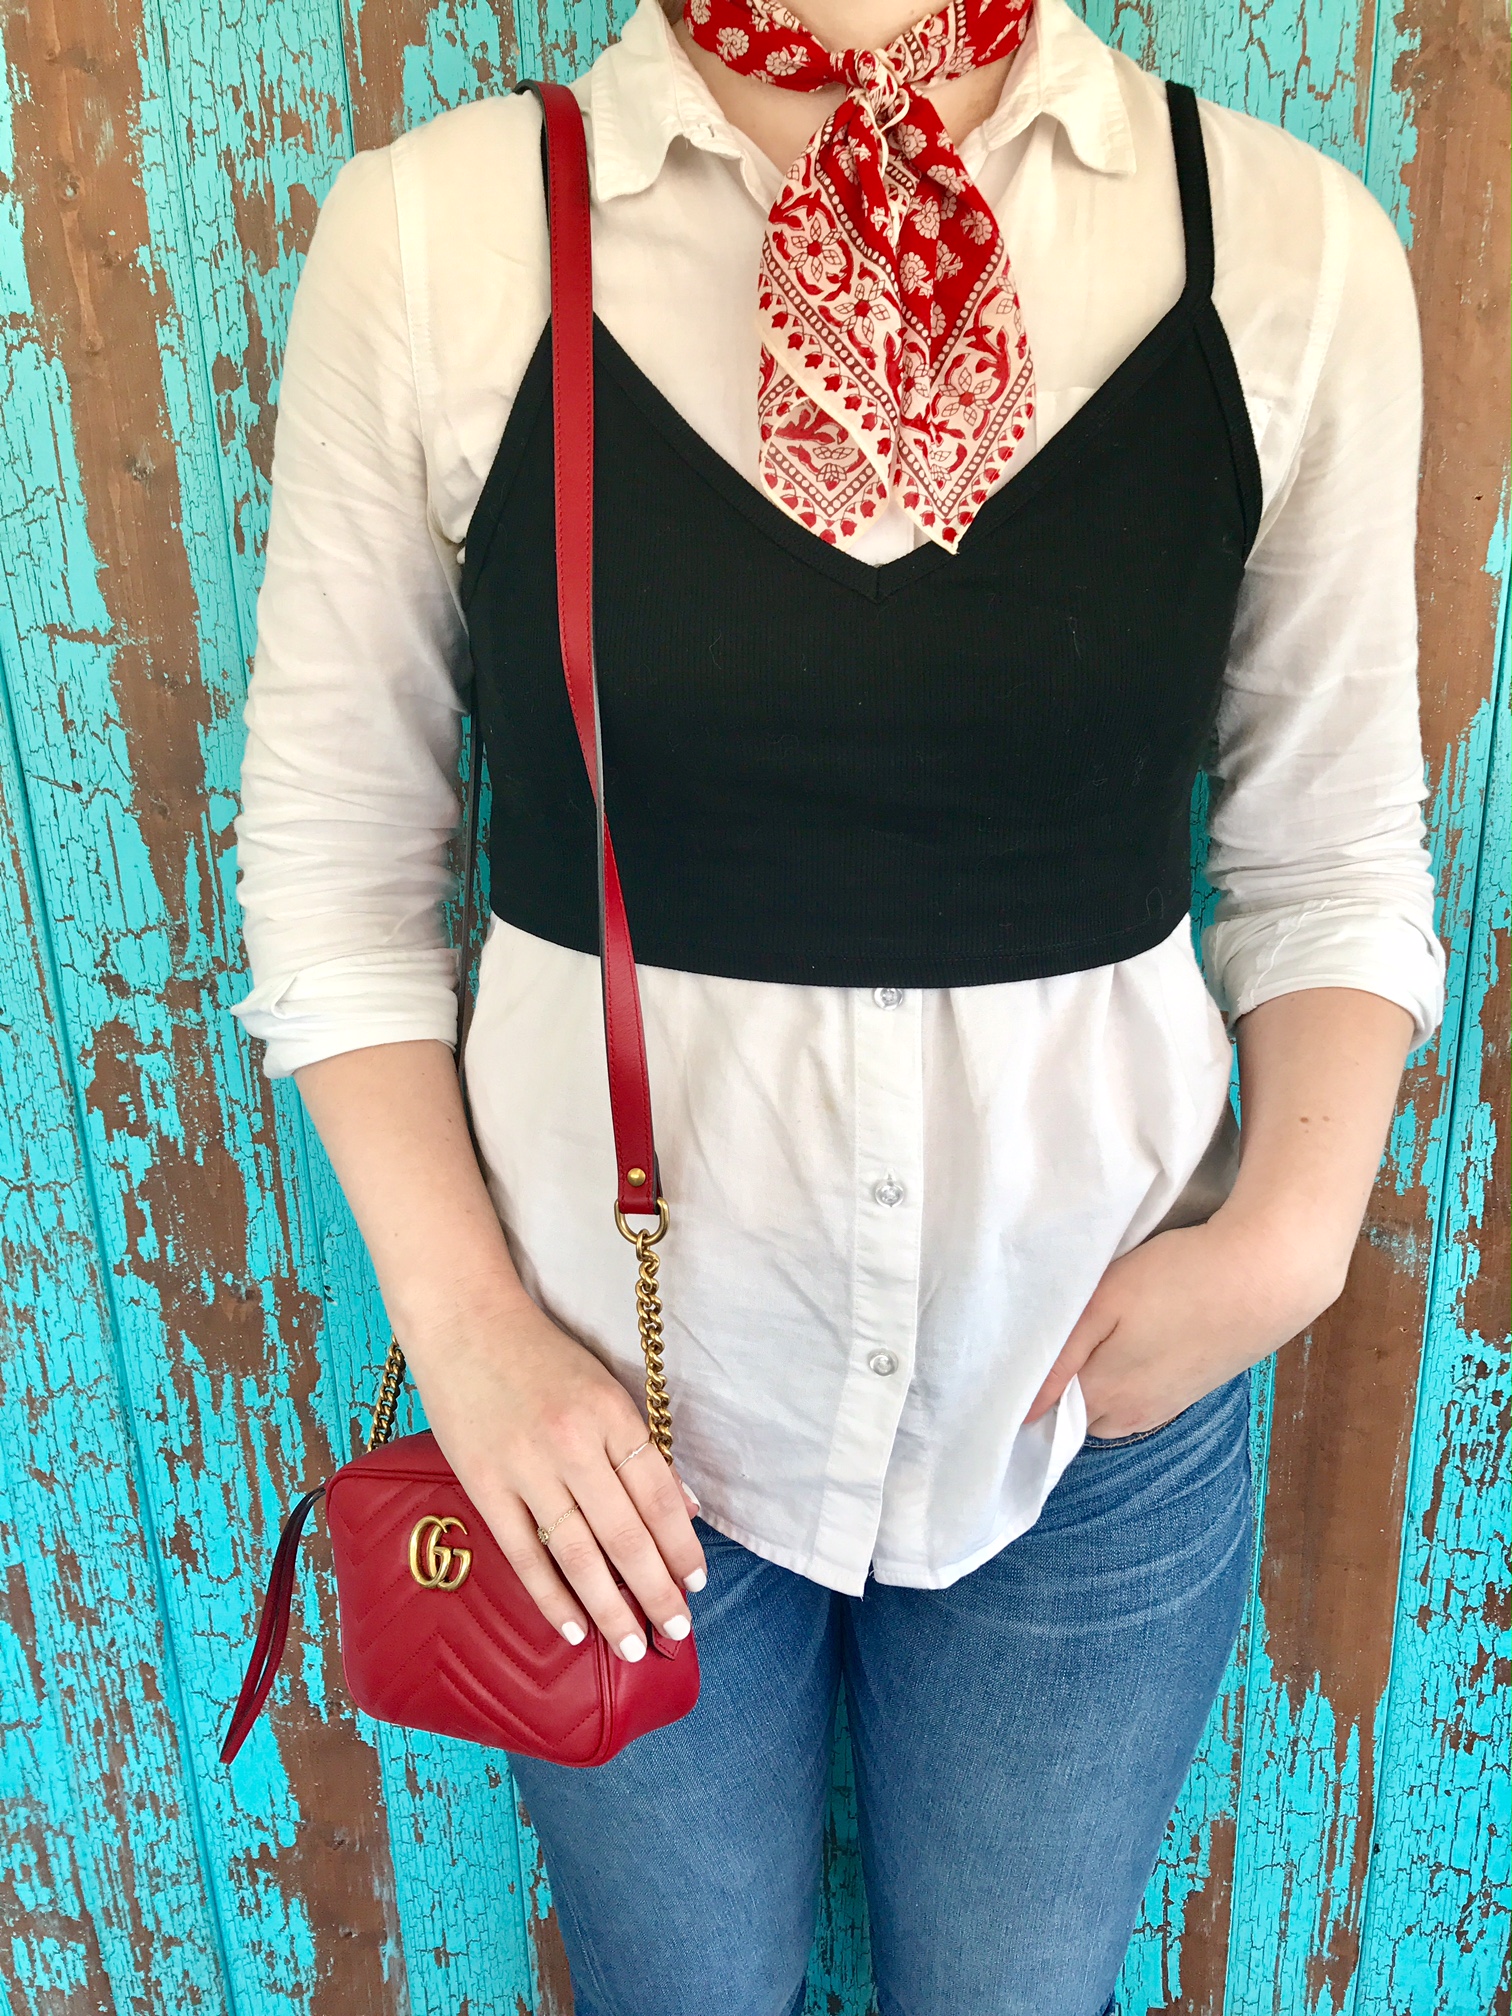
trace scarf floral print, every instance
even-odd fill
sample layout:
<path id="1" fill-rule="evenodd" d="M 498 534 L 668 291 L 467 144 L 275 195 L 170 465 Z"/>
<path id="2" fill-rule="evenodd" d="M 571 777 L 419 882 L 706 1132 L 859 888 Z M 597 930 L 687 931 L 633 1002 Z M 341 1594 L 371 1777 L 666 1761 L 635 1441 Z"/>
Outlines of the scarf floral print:
<path id="1" fill-rule="evenodd" d="M 844 547 L 894 498 L 930 539 L 953 551 L 1010 460 L 1034 411 L 1034 371 L 1005 247 L 994 215 L 971 182 L 938 114 L 918 88 L 964 74 L 1016 51 L 1027 31 L 1033 0 L 953 0 L 882 49 L 830 51 L 776 0 L 684 0 L 693 39 L 735 71 L 793 91 L 842 82 L 849 90 L 802 155 L 769 215 L 758 280 L 760 476 L 775 502 L 825 540 Z"/>

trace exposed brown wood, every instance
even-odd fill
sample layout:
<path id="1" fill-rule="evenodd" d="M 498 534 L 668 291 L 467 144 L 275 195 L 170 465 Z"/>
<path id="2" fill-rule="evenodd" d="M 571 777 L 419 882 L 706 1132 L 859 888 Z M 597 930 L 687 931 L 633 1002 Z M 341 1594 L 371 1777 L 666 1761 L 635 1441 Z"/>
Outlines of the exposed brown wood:
<path id="1" fill-rule="evenodd" d="M 406 53 L 426 46 L 427 24 L 440 10 L 426 0 L 387 0 L 382 8 L 347 0 L 343 10 L 343 36 L 356 148 L 382 147 L 403 132 L 409 122 L 404 99 Z M 503 73 L 494 83 L 504 87 L 517 73 L 517 49 L 513 9 L 505 3 L 496 7 Z"/>
<path id="2" fill-rule="evenodd" d="M 432 10 L 428 0 L 389 0 L 382 6 L 347 4 L 343 9 L 343 35 L 355 145 L 360 150 L 385 146 L 405 129 L 404 64 L 406 50 L 424 45 L 427 19 Z"/>
<path id="3" fill-rule="evenodd" d="M 1284 1350 L 1277 1363 L 1261 1587 L 1274 1670 L 1300 1712 L 1310 1688 L 1317 1684 L 1333 1709 L 1340 1747 L 1336 1765 L 1343 1778 L 1351 1739 L 1360 1743 L 1359 1823 L 1349 1864 L 1328 1870 L 1335 1887 L 1347 1887 L 1351 1904 L 1337 1919 L 1334 1946 L 1311 1956 L 1310 1988 L 1317 1999 L 1326 1983 L 1338 2003 L 1354 1974 L 1374 1803 L 1373 1715 L 1389 1678 L 1402 1512 L 1421 1339 L 1428 1240 L 1421 1239 L 1421 1262 L 1380 1240 L 1383 1217 L 1400 1222 L 1400 1209 L 1383 1210 L 1378 1197 L 1367 1236 L 1356 1249 L 1344 1297 L 1307 1335 Z"/>
<path id="4" fill-rule="evenodd" d="M 1419 555 L 1424 737 L 1433 772 L 1485 693 L 1494 650 L 1498 582 L 1486 567 L 1508 470 L 1509 351 L 1508 276 L 1509 160 L 1507 142 L 1509 49 L 1506 11 L 1492 0 L 1407 0 L 1402 23 L 1418 47 L 1402 59 L 1392 83 L 1410 99 L 1418 151 L 1404 171 L 1415 225 L 1411 253 L 1423 331 L 1426 403 Z"/>
<path id="5" fill-rule="evenodd" d="M 562 1941 L 558 1917 L 553 1907 L 543 1916 L 533 1916 L 528 1923 L 540 1996 L 534 2016 L 572 2016 L 573 1998 L 570 1970 Z"/>
<path id="6" fill-rule="evenodd" d="M 1206 1881 L 1188 1898 L 1179 1953 L 1180 1993 L 1161 2005 L 1161 2016 L 1224 2016 L 1228 1951 L 1233 1900 L 1234 1863 L 1237 1827 L 1231 1814 L 1215 1819 L 1209 1846 L 1209 1871 Z"/>

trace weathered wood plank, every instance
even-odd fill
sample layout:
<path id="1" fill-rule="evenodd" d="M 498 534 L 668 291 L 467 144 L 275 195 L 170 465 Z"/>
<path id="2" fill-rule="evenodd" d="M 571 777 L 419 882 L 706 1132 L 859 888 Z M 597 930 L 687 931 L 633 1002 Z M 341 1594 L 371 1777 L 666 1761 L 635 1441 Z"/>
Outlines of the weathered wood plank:
<path id="1" fill-rule="evenodd" d="M 195 279 L 170 268 L 192 242 L 167 91 L 163 19 L 88 1 L 8 14 L 10 75 L 22 79 L 13 188 L 26 228 L 26 263 L 10 277 L 20 325 L 68 391 L 53 402 L 59 437 L 71 446 L 50 538 L 6 559 L 15 644 L 8 647 L 19 755 L 58 952 L 62 1009 L 83 1095 L 86 1167 L 111 1272 L 121 1357 L 141 1459 L 141 1525 L 157 1576 L 179 1696 L 170 1698 L 198 1804 L 199 1857 L 220 1926 L 230 1992 L 247 2007 L 313 2008 L 322 1983 L 344 1983 L 332 2006 L 380 2009 L 388 2002 L 377 1939 L 343 1940 L 348 1925 L 384 1926 L 382 1832 L 376 1865 L 357 1828 L 356 1880 L 324 1887 L 274 1851 L 309 1827 L 270 1738 L 239 1775 L 245 1809 L 212 1762 L 270 1521 L 306 1464 L 295 1401 L 308 1384 L 317 1305 L 297 1280 L 297 1231 L 282 1212 L 268 1154 L 273 1126 L 228 1022 L 227 844 L 244 654 L 227 569 L 237 530 L 224 519 L 211 361 L 201 350 Z M 305 1784 L 346 1777 L 365 1753 L 329 1721 L 322 1659 L 298 1676 L 311 1703 L 289 1747 Z M 124 1721 L 121 1801 L 153 1811 L 173 1773 Z M 140 2007 L 178 2008 L 188 1994 L 160 1991 L 150 1954 L 138 1971 Z M 28 442 L 6 412 L 9 459 L 26 466 Z M 80 1792 L 81 1837 L 97 1826 L 90 1795 Z M 68 591 L 93 607 L 86 624 L 68 615 Z M 158 1887 L 147 1879 L 137 1907 L 147 1909 Z"/>
<path id="2" fill-rule="evenodd" d="M 1507 1011 L 1508 849 L 1506 663 L 1504 635 L 1500 694 L 1484 711 L 1492 731 L 1488 796 L 1466 972 L 1439 1239 L 1435 1251 L 1422 1381 L 1411 1459 L 1390 1688 L 1378 1744 L 1378 1793 L 1354 2016 L 1480 2016 L 1507 2007 L 1509 1793 L 1507 1487 Z"/>
<path id="3" fill-rule="evenodd" d="M 843 1695 L 837 1710 L 823 1848 L 821 1904 L 806 1985 L 805 2016 L 872 2016 L 876 2008 L 872 1974 L 868 1908 L 862 1872 L 854 1762 Z"/>
<path id="4" fill-rule="evenodd" d="M 1505 282 L 1485 261 L 1501 199 L 1490 175 L 1465 188 L 1464 154 L 1492 160 L 1496 71 L 1504 69 L 1504 33 L 1484 7 L 1453 22 L 1435 9 L 1382 22 L 1365 173 L 1380 198 L 1396 212 L 1412 245 L 1425 331 L 1427 412 L 1420 560 L 1425 742 L 1438 783 L 1430 813 L 1451 977 L 1445 1029 L 1413 1069 L 1345 1302 L 1278 1369 L 1287 1412 L 1275 1438 L 1264 1591 L 1271 1681 L 1249 1740 L 1252 1845 L 1234 1915 L 1245 1936 L 1230 1957 L 1228 2013 L 1386 2006 L 1466 2013 L 1485 2005 L 1455 1999 L 1381 2004 L 1383 1951 L 1361 1964 L 1368 1882 L 1386 1844 L 1379 1804 L 1381 1722 L 1401 1626 L 1393 1596 L 1415 1412 L 1421 1429 L 1439 1373 L 1430 1361 L 1418 1379 L 1423 1322 L 1436 1325 L 1426 1287 L 1456 1166 L 1450 1114 L 1465 1033 L 1464 994 L 1476 964 L 1475 866 L 1482 857 L 1488 750 L 1481 714 L 1495 659 L 1496 586 L 1482 567 L 1506 468 L 1506 432 L 1485 426 L 1485 415 L 1506 413 L 1498 385 L 1505 345 L 1487 325 L 1489 303 L 1505 301 Z M 1413 1845 L 1420 1885 L 1443 1847 L 1423 1835 Z M 1442 159 L 1459 157 L 1447 206 Z M 1435 47 L 1419 39 L 1431 17 Z"/>
<path id="5" fill-rule="evenodd" d="M 412 0 L 379 10 L 368 0 L 346 0 L 346 44 L 357 145 L 378 146 L 441 112 L 498 90 L 513 80 L 518 50 L 509 8 L 489 6 L 485 0 L 439 0 L 439 5 Z M 575 66 L 561 74 L 576 75 Z"/>
<path id="6" fill-rule="evenodd" d="M 1264 0 L 1252 5 L 1213 5 L 1195 0 L 1073 0 L 1099 35 L 1153 74 L 1186 83 L 1201 96 L 1284 127 L 1338 159 L 1357 174 L 1362 170 L 1371 73 L 1371 35 L 1376 11 L 1371 0 Z"/>
<path id="7" fill-rule="evenodd" d="M 217 1926 L 200 1870 L 194 1790 L 177 1732 L 178 1682 L 160 1624 L 156 1563 L 137 1485 L 137 1457 L 114 1351 L 110 1294 L 77 1142 L 76 1088 L 58 1011 L 58 993 L 7 689 L 0 692 L 0 1214 L 0 1539 L 6 1595 L 0 1630 L 0 1920 L 7 1929 L 6 2006 L 17 2016 L 70 2016 L 151 2006 L 218 2012 L 225 2008 Z M 44 470 L 53 432 L 39 429 L 43 468 L 0 470 L 0 537 L 11 554 L 78 513 L 63 470 Z M 61 387 L 34 343 L 10 342 L 0 373 L 5 409 L 44 421 Z M 0 649 L 15 645 L 15 604 L 0 603 Z M 80 580 L 72 617 L 88 616 L 88 583 Z M 14 284 L 13 243 L 0 256 Z M 50 497 L 42 480 L 49 472 L 63 479 Z"/>
<path id="8" fill-rule="evenodd" d="M 1449 1123 L 1460 1021 L 1455 1006 L 1474 956 L 1473 909 L 1453 903 L 1454 889 L 1474 882 L 1488 774 L 1485 733 L 1469 732 L 1447 753 L 1432 823 L 1442 884 L 1451 892 L 1442 926 L 1451 951 L 1450 1018 L 1444 1034 L 1409 1074 L 1406 1098 L 1344 1301 L 1279 1360 L 1262 1586 L 1264 1637 L 1257 1647 L 1246 1740 L 1245 1813 L 1250 1817 L 1234 1914 L 1226 2012 L 1363 2008 L 1375 1984 L 1360 1968 L 1360 1938 L 1372 1852 L 1380 1843 L 1377 1782 L 1380 1724 L 1393 1658 L 1394 1582 L 1414 1415 L 1422 1419 L 1418 1377 L 1427 1280 L 1447 1182 L 1455 1171 Z M 1459 2010 L 1452 2000 L 1423 2006 Z"/>
<path id="9" fill-rule="evenodd" d="M 64 1018 L 65 971 L 81 948 L 72 925 L 93 923 L 90 880 L 130 862 L 132 837 L 115 821 L 123 748 L 88 706 L 91 683 L 108 674 L 110 613 L 94 576 L 82 462 L 72 438 L 69 367 L 90 371 L 101 344 L 88 287 L 74 294 L 74 356 L 60 356 L 56 321 L 36 314 L 38 196 L 50 206 L 59 265 L 78 226 L 77 133 L 66 102 L 25 81 L 36 63 L 63 70 L 55 21 L 10 11 L 5 20 L 6 79 L 0 91 L 0 289 L 5 305 L 0 386 L 6 452 L 0 459 L 0 943 L 5 1011 L 0 1021 L 0 1242 L 0 1473 L 7 1511 L 6 1706 L 0 1752 L 11 2009 L 55 2012 L 226 2007 L 219 1932 L 201 1869 L 195 1779 L 178 1734 L 182 1682 L 161 1626 L 158 1536 L 143 1497 L 133 1404 L 119 1355 L 121 1300 L 80 1147 L 80 1030 Z M 91 844 L 62 857 L 58 833 L 35 799 L 89 792 L 96 818 Z M 24 776 L 21 743 L 51 735 L 65 760 L 40 781 Z"/>
<path id="10" fill-rule="evenodd" d="M 1443 1162 L 1420 1388 L 1408 1476 L 1391 1677 L 1378 1744 L 1377 1820 L 1371 1848 L 1355 2016 L 1481 2016 L 1507 2007 L 1508 1744 L 1506 1387 L 1509 1259 L 1507 1237 L 1507 656 L 1508 164 L 1504 140 L 1508 49 L 1505 13 L 1485 0 L 1428 6 L 1412 0 L 1381 32 L 1395 86 L 1413 105 L 1413 143 L 1379 150 L 1411 200 L 1413 262 L 1423 314 L 1428 390 L 1420 561 L 1426 742 L 1447 752 L 1440 792 L 1451 825 L 1480 842 L 1450 855 L 1443 905 L 1463 954 L 1452 971 L 1442 1053 L 1455 1085 L 1443 1128 Z M 1492 663 L 1500 678 L 1483 700 Z"/>
<path id="11" fill-rule="evenodd" d="M 194 424 L 193 398 L 181 395 L 181 465 L 193 458 L 192 492 L 204 511 L 203 538 L 187 541 L 198 604 L 235 628 L 240 648 L 228 662 L 206 653 L 202 677 L 225 698 L 224 732 L 204 744 L 208 786 L 234 794 L 241 739 L 238 713 L 265 537 L 274 389 L 293 286 L 319 203 L 352 144 L 337 6 L 210 9 L 161 0 L 159 42 L 175 59 L 155 80 L 168 176 L 147 182 L 157 258 L 178 296 L 194 292 L 201 369 L 215 397 L 215 433 Z M 335 2011 L 402 2010 L 408 2005 L 398 1907 L 377 1756 L 353 1737 L 354 1718 L 340 1680 L 330 1575 L 320 1572 L 305 1585 L 300 1709 L 272 1728 L 298 1831 L 270 1878 L 301 1896 L 317 1932 L 310 2007 Z M 268 1275 L 292 1274 L 314 1311 L 323 1282 L 323 1223 L 301 1178 L 310 1152 L 297 1099 L 286 1086 L 272 1099 L 259 1087 L 272 1138 L 259 1134 L 248 1190 L 278 1203 L 290 1248 L 263 1256 Z M 298 1483 L 329 1468 L 318 1429 L 322 1415 L 337 1460 L 351 1453 L 351 1388 L 327 1358 L 313 1322 L 305 1337 L 284 1339 L 279 1398 L 296 1413 L 290 1429 L 315 1445 L 283 1479 L 250 1462 L 250 1481 L 271 1524 Z M 241 1076 L 249 1066 L 240 1033 L 227 1023 L 221 1032 Z M 249 1563 L 254 1575 L 266 1568 L 268 1532 Z M 257 1111 L 258 1095 L 237 1084 L 235 1099 Z M 318 1542 L 311 1566 L 329 1567 Z"/>
<path id="12" fill-rule="evenodd" d="M 514 10 L 518 76 L 571 79 L 588 67 L 609 43 L 634 9 L 634 0 L 517 0 Z M 680 11 L 679 0 L 663 0 L 664 7 L 670 5 L 674 16 Z"/>

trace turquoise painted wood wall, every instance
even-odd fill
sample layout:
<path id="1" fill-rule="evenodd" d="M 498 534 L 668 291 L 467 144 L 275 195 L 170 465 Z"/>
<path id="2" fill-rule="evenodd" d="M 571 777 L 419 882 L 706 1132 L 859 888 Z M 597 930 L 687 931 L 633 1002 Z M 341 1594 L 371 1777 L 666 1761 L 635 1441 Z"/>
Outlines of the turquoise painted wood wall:
<path id="1" fill-rule="evenodd" d="M 368 1268 L 328 1169 L 286 1086 L 270 1093 L 226 1009 L 240 987 L 231 825 L 283 328 L 315 210 L 344 157 L 521 72 L 575 73 L 619 18 L 603 0 L 387 0 L 6 0 L 0 122 L 0 1388 L 0 1983 L 13 2016 L 99 2011 L 458 2016 L 570 2008 L 547 1881 L 501 1765 L 481 1752 L 363 1724 L 342 1696 L 325 1566 L 307 1575 L 279 1707 L 229 1774 L 212 1760 L 277 1523 L 295 1488 L 349 1452 L 386 1336 Z M 1365 175 L 1413 251 L 1431 387 L 1423 501 L 1424 715 L 1451 987 L 1444 1030 L 1414 1063 L 1346 1300 L 1280 1360 L 1255 1416 L 1263 1542 L 1247 1626 L 1150 1889 L 1124 1980 L 1127 2016 L 1483 2016 L 1506 2009 L 1505 1289 L 1506 861 L 1505 21 L 1484 0 L 1086 0 L 1090 20 L 1143 63 L 1299 132 Z M 869 2008 L 864 1918 L 842 1745 L 809 2010 L 855 2016 Z"/>

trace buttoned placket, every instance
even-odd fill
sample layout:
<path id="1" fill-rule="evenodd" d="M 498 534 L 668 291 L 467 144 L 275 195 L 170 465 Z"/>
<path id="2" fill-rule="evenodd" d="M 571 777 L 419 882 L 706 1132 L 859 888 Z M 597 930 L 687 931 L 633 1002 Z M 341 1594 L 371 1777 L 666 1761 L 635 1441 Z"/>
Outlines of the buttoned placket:
<path id="1" fill-rule="evenodd" d="M 921 992 L 883 985 L 850 995 L 854 1101 L 854 1219 L 849 1352 L 816 1536 L 818 1551 L 861 1588 L 880 1524 L 886 1473 L 898 1425 L 911 1388 L 916 1358 L 924 1181 L 923 997 Z"/>

